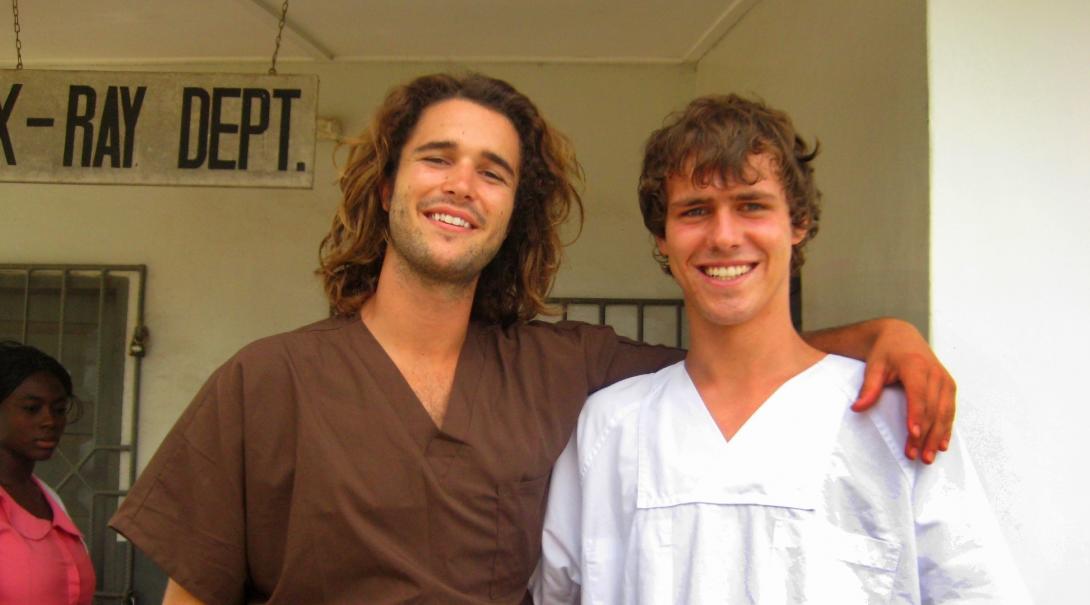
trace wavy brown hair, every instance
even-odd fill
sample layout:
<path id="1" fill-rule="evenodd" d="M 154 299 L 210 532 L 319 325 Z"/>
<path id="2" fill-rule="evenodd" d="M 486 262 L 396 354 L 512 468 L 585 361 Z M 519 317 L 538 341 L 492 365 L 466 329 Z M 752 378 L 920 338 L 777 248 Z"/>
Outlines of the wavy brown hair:
<path id="1" fill-rule="evenodd" d="M 391 90 L 373 117 L 369 128 L 357 137 L 346 142 L 350 153 L 339 179 L 343 197 L 330 230 L 320 245 L 320 274 L 333 315 L 353 315 L 375 291 L 387 244 L 388 215 L 383 206 L 383 192 L 393 191 L 402 149 L 423 113 L 430 105 L 450 99 L 465 99 L 501 113 L 511 121 L 520 139 L 520 162 L 513 214 L 505 242 L 480 275 L 473 305 L 472 318 L 504 324 L 529 319 L 547 310 L 546 300 L 563 256 L 559 230 L 574 208 L 582 225 L 583 205 L 577 186 L 582 180 L 582 172 L 567 138 L 548 124 L 531 101 L 507 82 L 479 74 L 462 75 L 436 74 L 421 77 Z"/>
<path id="2" fill-rule="evenodd" d="M 806 231 L 802 240 L 792 248 L 791 271 L 796 274 L 804 261 L 803 247 L 818 231 L 821 195 L 815 184 L 812 163 L 818 152 L 818 143 L 812 148 L 798 135 L 787 113 L 767 107 L 764 103 L 732 94 L 725 96 L 706 96 L 695 99 L 682 111 L 671 115 L 663 128 L 653 132 L 647 142 L 638 189 L 639 202 L 645 225 L 652 234 L 664 238 L 667 206 L 666 183 L 671 175 L 684 175 L 690 168 L 693 185 L 705 186 L 719 176 L 726 182 L 755 182 L 756 176 L 749 171 L 749 158 L 753 155 L 766 153 L 771 156 L 787 198 L 792 226 Z M 668 275 L 669 265 L 655 247 L 654 256 Z"/>

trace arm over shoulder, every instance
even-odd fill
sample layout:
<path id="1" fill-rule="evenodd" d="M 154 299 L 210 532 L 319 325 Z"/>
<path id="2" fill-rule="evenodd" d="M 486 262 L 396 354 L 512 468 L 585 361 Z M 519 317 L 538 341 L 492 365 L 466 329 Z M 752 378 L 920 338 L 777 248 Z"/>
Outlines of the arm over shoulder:
<path id="1" fill-rule="evenodd" d="M 884 440 L 890 456 L 904 474 L 910 494 L 920 598 L 922 603 L 1000 603 L 1023 604 L 1032 602 L 1011 555 L 1000 527 L 960 434 L 955 434 L 946 453 L 930 465 L 901 456 L 900 445 L 908 432 L 903 420 L 907 404 L 904 392 L 900 387 L 887 387 L 882 392 L 877 406 L 864 413 Z"/>
<path id="2" fill-rule="evenodd" d="M 577 322 L 561 322 L 560 324 L 579 331 L 586 356 L 587 377 L 592 393 L 602 388 L 631 377 L 654 372 L 683 359 L 685 355 L 685 350 L 666 346 L 645 344 L 619 335 L 609 326 L 594 326 Z"/>

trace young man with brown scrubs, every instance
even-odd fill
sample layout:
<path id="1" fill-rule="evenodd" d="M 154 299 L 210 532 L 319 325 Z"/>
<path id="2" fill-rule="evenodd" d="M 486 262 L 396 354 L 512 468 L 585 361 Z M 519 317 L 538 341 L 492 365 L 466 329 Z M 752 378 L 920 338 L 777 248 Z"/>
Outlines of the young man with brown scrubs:
<path id="1" fill-rule="evenodd" d="M 560 262 L 559 226 L 572 210 L 583 212 L 576 186 L 579 168 L 566 139 L 546 123 L 529 99 L 502 81 L 482 76 L 424 76 L 391 91 L 366 132 L 354 143 L 340 182 L 344 197 L 321 248 L 321 272 L 334 318 L 249 344 L 214 373 L 169 434 L 111 523 L 170 575 L 166 603 L 520 603 L 538 558 L 545 491 L 552 464 L 564 447 L 587 394 L 623 378 L 661 368 L 682 358 L 683 352 L 619 339 L 609 328 L 573 323 L 547 324 L 528 321 L 540 312 Z M 814 345 L 857 356 L 871 351 L 873 382 L 863 404 L 870 403 L 883 381 L 899 378 L 920 395 L 908 422 L 918 428 L 906 449 L 930 459 L 949 437 L 953 408 L 952 382 L 917 332 L 902 322 L 885 319 L 815 336 Z"/>

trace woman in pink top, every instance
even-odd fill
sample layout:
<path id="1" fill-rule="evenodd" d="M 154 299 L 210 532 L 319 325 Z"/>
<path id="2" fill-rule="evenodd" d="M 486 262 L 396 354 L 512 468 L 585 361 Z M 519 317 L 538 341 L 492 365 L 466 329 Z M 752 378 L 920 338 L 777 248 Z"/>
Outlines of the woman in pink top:
<path id="1" fill-rule="evenodd" d="M 51 457 L 63 434 L 74 399 L 70 375 L 55 359 L 32 347 L 6 341 L 0 343 L 0 604 L 69 605 L 90 605 L 96 585 L 94 571 L 80 533 L 66 513 L 57 496 L 32 474 L 36 462 Z"/>

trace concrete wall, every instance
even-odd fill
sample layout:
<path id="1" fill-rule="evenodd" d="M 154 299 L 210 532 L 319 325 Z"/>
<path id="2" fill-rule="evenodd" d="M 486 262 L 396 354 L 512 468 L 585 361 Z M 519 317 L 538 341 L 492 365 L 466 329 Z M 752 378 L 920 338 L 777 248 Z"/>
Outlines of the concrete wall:
<path id="1" fill-rule="evenodd" d="M 816 162 L 818 183 L 824 194 L 824 214 L 819 235 L 811 244 L 803 273 L 803 318 L 805 326 L 822 327 L 891 314 L 911 321 L 926 334 L 928 327 L 928 192 L 927 85 L 924 4 L 913 2 L 874 2 L 870 0 L 761 0 L 697 66 L 696 94 L 736 92 L 761 98 L 789 113 L 805 139 L 819 139 L 823 149 Z"/>
<path id="2" fill-rule="evenodd" d="M 317 265 L 317 249 L 339 198 L 332 161 L 333 143 L 318 143 L 315 187 L 311 191 L 256 189 L 0 184 L 0 262 L 147 264 L 148 268 L 146 319 L 152 336 L 144 366 L 138 468 L 142 468 L 178 415 L 214 367 L 248 341 L 322 318 L 326 309 L 320 286 L 312 271 Z M 286 65 L 280 72 L 314 72 L 320 76 L 320 115 L 340 118 L 348 134 L 360 130 L 389 87 L 417 75 L 445 69 L 477 69 L 509 80 L 537 102 L 545 114 L 573 138 L 587 173 L 585 230 L 570 254 L 556 289 L 557 295 L 673 296 L 673 283 L 658 273 L 650 257 L 650 241 L 638 218 L 634 193 L 643 138 L 691 88 L 692 69 L 676 67 L 372 64 Z M 161 71 L 255 72 L 253 64 L 165 68 Z"/>
<path id="3" fill-rule="evenodd" d="M 1025 577 L 1038 604 L 1085 602 L 1085 575 L 1090 566 L 1090 525 L 1084 512 L 1087 498 L 1085 432 L 1090 419 L 1082 377 L 1090 360 L 1086 347 L 1090 339 L 1090 258 L 1083 229 L 1090 221 L 1090 5 L 1080 0 L 1034 4 L 1011 0 L 961 0 L 928 2 L 931 133 L 931 277 L 932 340 L 936 348 L 960 381 L 960 424 Z"/>

